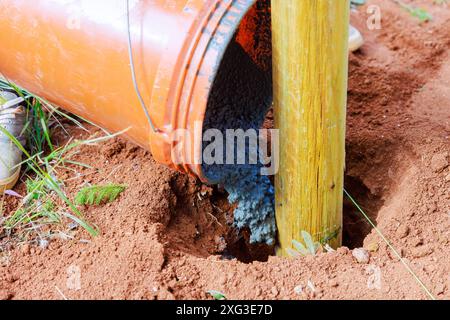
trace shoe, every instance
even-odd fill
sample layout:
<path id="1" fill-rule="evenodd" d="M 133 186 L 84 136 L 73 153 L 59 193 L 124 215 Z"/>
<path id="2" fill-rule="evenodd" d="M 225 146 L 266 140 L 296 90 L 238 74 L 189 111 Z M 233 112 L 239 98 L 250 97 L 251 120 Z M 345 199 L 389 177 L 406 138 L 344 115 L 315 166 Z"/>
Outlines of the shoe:
<path id="1" fill-rule="evenodd" d="M 350 24 L 349 37 L 349 51 L 352 52 L 353 52 L 361 48 L 364 43 L 364 39 L 362 35 L 359 30 L 358 30 L 354 27 L 351 25 Z"/>
<path id="2" fill-rule="evenodd" d="M 4 192 L 6 190 L 12 189 L 19 179 L 20 173 L 20 164 L 22 161 L 22 152 L 7 135 L 0 131 L 0 192 Z M 18 98 L 15 94 L 5 91 L 0 91 L 0 126 L 9 132 L 13 136 L 23 145 L 25 144 L 25 139 L 23 136 L 23 131 L 25 123 L 25 108 L 19 104 L 25 100 L 22 98 Z"/>

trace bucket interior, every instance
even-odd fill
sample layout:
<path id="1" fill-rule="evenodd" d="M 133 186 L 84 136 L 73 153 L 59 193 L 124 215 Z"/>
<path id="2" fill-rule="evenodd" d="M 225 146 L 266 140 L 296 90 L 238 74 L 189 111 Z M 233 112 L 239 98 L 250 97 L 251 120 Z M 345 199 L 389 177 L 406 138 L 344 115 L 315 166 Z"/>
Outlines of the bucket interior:
<path id="1" fill-rule="evenodd" d="M 271 107 L 273 98 L 272 83 L 272 60 L 270 1 L 264 0 L 258 0 L 243 19 L 227 47 L 222 59 L 209 94 L 202 132 L 212 129 L 219 130 L 225 135 L 227 129 L 240 129 L 244 130 L 261 128 L 267 113 Z M 202 166 L 205 175 L 211 183 L 217 183 L 220 178 L 216 176 L 221 171 L 208 164 Z"/>

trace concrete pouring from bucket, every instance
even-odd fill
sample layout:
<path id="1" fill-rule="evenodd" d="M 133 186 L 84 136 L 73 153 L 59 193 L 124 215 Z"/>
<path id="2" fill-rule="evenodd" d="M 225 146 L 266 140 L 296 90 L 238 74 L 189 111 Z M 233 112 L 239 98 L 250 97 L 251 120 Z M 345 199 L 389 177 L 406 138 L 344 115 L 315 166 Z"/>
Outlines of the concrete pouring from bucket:
<path id="1" fill-rule="evenodd" d="M 214 82 L 209 98 L 203 128 L 204 133 L 209 129 L 220 130 L 221 136 L 226 136 L 227 129 L 240 129 L 244 131 L 251 129 L 259 129 L 263 123 L 267 112 L 272 102 L 271 72 L 264 72 L 250 57 L 237 42 L 233 40 L 228 47 Z M 248 164 L 252 150 L 247 139 L 245 145 L 239 145 L 234 137 L 233 140 L 225 142 L 221 155 L 212 154 L 213 157 L 218 156 L 221 164 L 202 165 L 203 172 L 211 183 L 221 184 L 229 194 L 229 202 L 238 204 L 234 214 L 235 227 L 239 229 L 247 227 L 251 230 L 250 243 L 266 243 L 272 246 L 275 242 L 276 230 L 274 203 L 274 188 L 268 176 L 261 175 L 262 164 L 259 160 L 257 164 Z M 227 163 L 225 158 L 227 149 L 233 143 L 234 163 Z M 237 164 L 237 157 L 245 155 L 245 164 Z M 209 142 L 203 141 L 204 153 L 208 152 Z"/>

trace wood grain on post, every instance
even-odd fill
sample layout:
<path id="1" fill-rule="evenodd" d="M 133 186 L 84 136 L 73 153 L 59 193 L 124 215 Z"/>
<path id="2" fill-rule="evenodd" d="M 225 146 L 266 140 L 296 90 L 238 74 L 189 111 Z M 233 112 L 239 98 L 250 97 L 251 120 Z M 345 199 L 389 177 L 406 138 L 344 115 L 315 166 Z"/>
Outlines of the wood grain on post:
<path id="1" fill-rule="evenodd" d="M 348 0 L 272 0 L 275 122 L 280 134 L 280 148 L 279 171 L 276 177 L 276 214 L 279 233 L 280 248 L 279 255 L 286 255 L 286 249 L 292 247 L 292 239 L 302 240 L 300 236 L 302 230 L 309 232 L 315 240 L 325 242 L 334 247 L 341 246 L 342 236 L 343 180 L 345 161 L 345 128 L 348 70 L 348 38 L 350 5 Z"/>

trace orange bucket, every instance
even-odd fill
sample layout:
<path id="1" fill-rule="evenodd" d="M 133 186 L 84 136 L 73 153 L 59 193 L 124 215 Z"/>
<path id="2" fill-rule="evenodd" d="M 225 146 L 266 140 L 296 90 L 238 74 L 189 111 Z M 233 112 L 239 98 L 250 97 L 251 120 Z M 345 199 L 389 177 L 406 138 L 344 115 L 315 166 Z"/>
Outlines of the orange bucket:
<path id="1" fill-rule="evenodd" d="M 63 108 L 114 132 L 128 129 L 125 134 L 130 140 L 151 151 L 156 160 L 173 168 L 196 176 L 206 181 L 199 163 L 190 163 L 181 155 L 192 155 L 195 159 L 202 151 L 201 140 L 194 144 L 178 145 L 170 136 L 176 129 L 185 129 L 194 134 L 195 126 L 203 123 L 210 91 L 230 41 L 237 41 L 260 67 L 270 73 L 270 24 L 261 25 L 260 15 L 270 16 L 268 0 L 159 0 L 147 1 L 129 0 L 131 34 L 137 82 L 153 123 L 158 130 L 153 131 L 139 102 L 131 76 L 128 48 L 128 36 L 126 0 L 80 0 L 76 1 L 58 0 L 15 0 L 0 2 L 0 72 L 11 81 Z"/>

